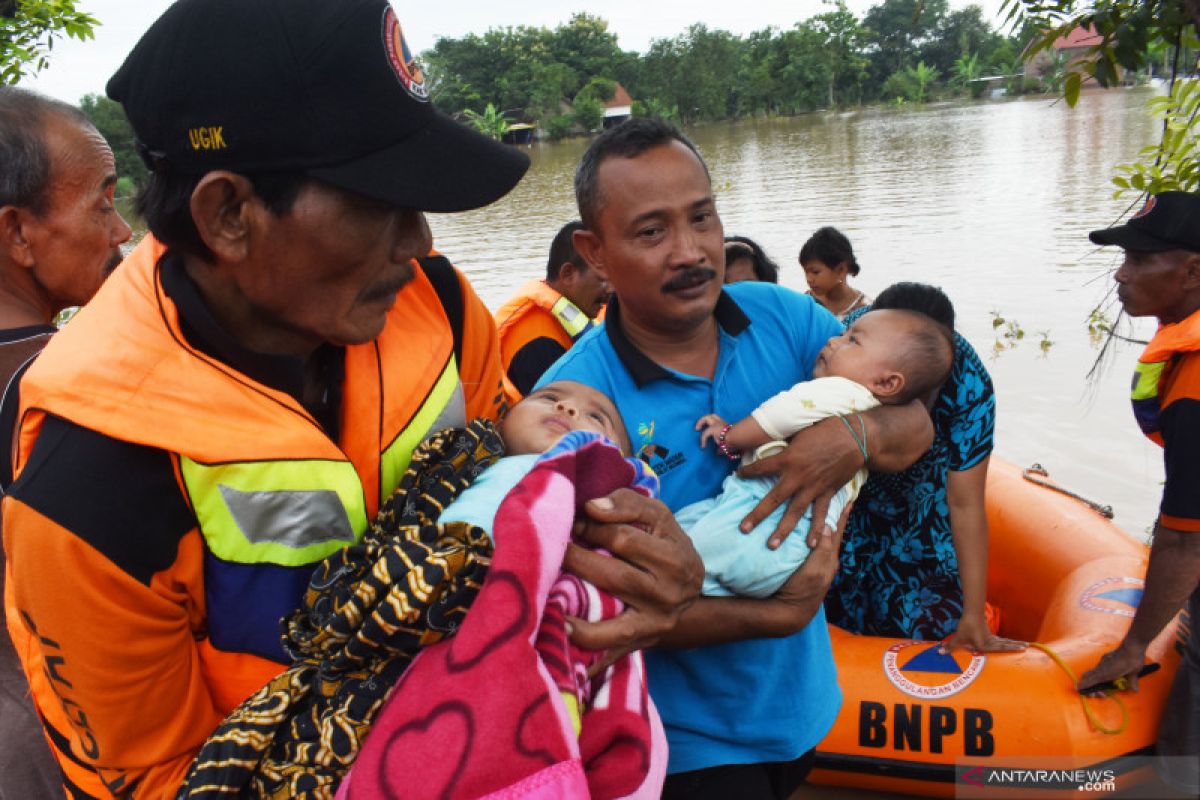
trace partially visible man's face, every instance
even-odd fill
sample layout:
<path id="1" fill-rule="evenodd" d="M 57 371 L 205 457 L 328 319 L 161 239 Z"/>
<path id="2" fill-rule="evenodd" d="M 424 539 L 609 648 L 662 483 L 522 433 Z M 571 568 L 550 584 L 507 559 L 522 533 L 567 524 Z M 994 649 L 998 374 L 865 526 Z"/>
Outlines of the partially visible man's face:
<path id="1" fill-rule="evenodd" d="M 34 278 L 47 294 L 55 312 L 67 307 L 86 303 L 96 292 L 105 278 L 121 259 L 119 246 L 130 238 L 132 231 L 113 205 L 116 176 L 114 156 L 104 138 L 93 128 L 57 114 L 50 114 L 45 129 L 47 151 L 50 158 L 48 204 L 44 215 L 34 215 L 28 233 L 34 260 Z"/>
<path id="2" fill-rule="evenodd" d="M 1200 254 L 1182 250 L 1174 250 L 1150 253 L 1129 250 L 1125 252 L 1124 261 L 1113 277 L 1118 284 L 1117 295 L 1127 314 L 1134 317 L 1154 316 L 1164 323 L 1180 321 L 1184 312 L 1179 306 L 1184 294 L 1189 260 L 1200 259 Z"/>
<path id="3" fill-rule="evenodd" d="M 431 234 L 422 212 L 398 208 L 314 181 L 304 185 L 291 209 L 280 217 L 260 209 L 267 221 L 251 261 L 238 269 L 236 277 L 241 319 L 251 337 L 245 344 L 265 352 L 305 354 L 323 342 L 345 345 L 369 342 L 383 330 L 387 315 L 402 287 L 414 277 L 412 259 L 427 255 L 432 247 Z"/>
<path id="4" fill-rule="evenodd" d="M 598 315 L 610 296 L 612 289 L 609 283 L 596 270 L 574 265 L 571 278 L 564 287 L 564 294 L 581 310 L 591 318 L 595 319 Z"/>
<path id="5" fill-rule="evenodd" d="M 709 179 L 698 157 L 682 143 L 674 140 L 632 158 L 612 157 L 602 162 L 597 173 L 601 203 L 595 234 L 599 265 L 620 299 L 622 316 L 645 328 L 669 331 L 689 330 L 710 316 L 723 286 L 724 264 L 723 227 L 718 217 Z"/>

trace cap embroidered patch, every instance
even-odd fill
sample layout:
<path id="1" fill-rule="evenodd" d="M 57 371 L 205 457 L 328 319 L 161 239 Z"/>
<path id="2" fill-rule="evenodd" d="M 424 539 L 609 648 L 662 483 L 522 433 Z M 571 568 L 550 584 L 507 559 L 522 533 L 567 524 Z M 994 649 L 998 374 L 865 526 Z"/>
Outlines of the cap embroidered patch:
<path id="1" fill-rule="evenodd" d="M 402 28 L 392 8 L 388 7 L 384 12 L 382 24 L 383 39 L 388 58 L 399 81 L 410 96 L 419 101 L 425 102 L 429 99 L 423 75 L 412 56 L 403 34 Z"/>
<path id="2" fill-rule="evenodd" d="M 1151 194 L 1148 198 L 1144 206 L 1135 214 L 1130 219 L 1134 219 L 1142 218 L 1151 212 L 1154 208 L 1157 202 L 1157 197 Z"/>

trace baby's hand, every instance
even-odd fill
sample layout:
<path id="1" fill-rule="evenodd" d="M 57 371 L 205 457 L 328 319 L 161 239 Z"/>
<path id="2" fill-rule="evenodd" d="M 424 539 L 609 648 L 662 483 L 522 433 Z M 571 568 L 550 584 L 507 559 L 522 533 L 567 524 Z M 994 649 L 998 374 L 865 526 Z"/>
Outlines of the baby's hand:
<path id="1" fill-rule="evenodd" d="M 701 431 L 700 440 L 700 445 L 703 449 L 710 442 L 715 444 L 718 436 L 727 424 L 725 420 L 716 414 L 707 414 L 699 419 L 695 426 L 695 430 Z"/>

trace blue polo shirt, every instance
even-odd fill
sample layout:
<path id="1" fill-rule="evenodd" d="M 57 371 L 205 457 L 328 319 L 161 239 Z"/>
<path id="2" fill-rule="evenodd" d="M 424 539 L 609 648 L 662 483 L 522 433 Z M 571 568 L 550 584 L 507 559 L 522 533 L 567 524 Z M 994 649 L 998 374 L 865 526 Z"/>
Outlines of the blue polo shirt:
<path id="1" fill-rule="evenodd" d="M 719 326 L 719 356 L 712 381 L 661 367 L 636 348 L 621 332 L 619 303 L 614 299 L 609 305 L 605 324 L 585 336 L 541 377 L 539 386 L 555 380 L 571 380 L 590 385 L 615 400 L 636 452 L 651 465 L 661 480 L 661 498 L 672 510 L 719 493 L 722 481 L 737 466 L 712 448 L 700 449 L 695 424 L 702 415 L 715 412 L 731 422 L 742 419 L 766 399 L 809 378 L 819 350 L 843 329 L 833 316 L 809 297 L 769 283 L 741 282 L 725 288 L 713 313 Z M 842 701 L 824 614 L 820 609 L 808 627 L 787 638 L 750 640 L 690 650 L 661 649 L 645 653 L 650 691 L 663 719 L 670 746 L 669 773 L 690 771 L 714 766 L 792 760 L 816 745 L 831 728 Z"/>

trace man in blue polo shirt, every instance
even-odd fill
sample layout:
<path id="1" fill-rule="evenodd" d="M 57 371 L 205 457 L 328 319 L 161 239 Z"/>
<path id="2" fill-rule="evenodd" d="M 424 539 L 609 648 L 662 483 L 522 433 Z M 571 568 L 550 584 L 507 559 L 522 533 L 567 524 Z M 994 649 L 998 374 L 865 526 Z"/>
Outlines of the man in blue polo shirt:
<path id="1" fill-rule="evenodd" d="M 774 394 L 808 378 L 819 349 L 842 330 L 835 318 L 804 295 L 772 285 L 750 282 L 723 287 L 723 233 L 706 167 L 694 147 L 675 127 L 657 120 L 633 119 L 600 135 L 585 153 L 576 176 L 576 193 L 585 230 L 575 233 L 578 252 L 616 289 L 605 325 L 587 335 L 543 376 L 542 382 L 569 379 L 592 385 L 616 401 L 636 450 L 661 477 L 663 500 L 671 510 L 715 494 L 735 463 L 712 448 L 701 450 L 694 423 L 707 412 L 738 420 Z M 702 598 L 685 612 L 660 649 L 646 654 L 651 691 L 667 729 L 671 756 L 664 797 L 785 798 L 805 779 L 816 743 L 829 731 L 841 703 L 821 602 L 836 569 L 839 532 L 813 530 L 814 552 L 777 594 L 767 599 Z M 746 531 L 782 503 L 790 504 L 772 540 L 777 544 L 815 499 L 815 518 L 823 519 L 830 495 L 864 465 L 862 453 L 840 421 L 832 420 L 803 431 L 783 454 L 746 468 L 745 475 L 779 474 L 779 484 L 742 524 Z M 872 468 L 899 469 L 914 461 L 931 441 L 931 428 L 924 410 L 915 406 L 882 408 L 865 415 Z M 587 639 L 586 623 L 576 624 L 577 642 Z"/>

